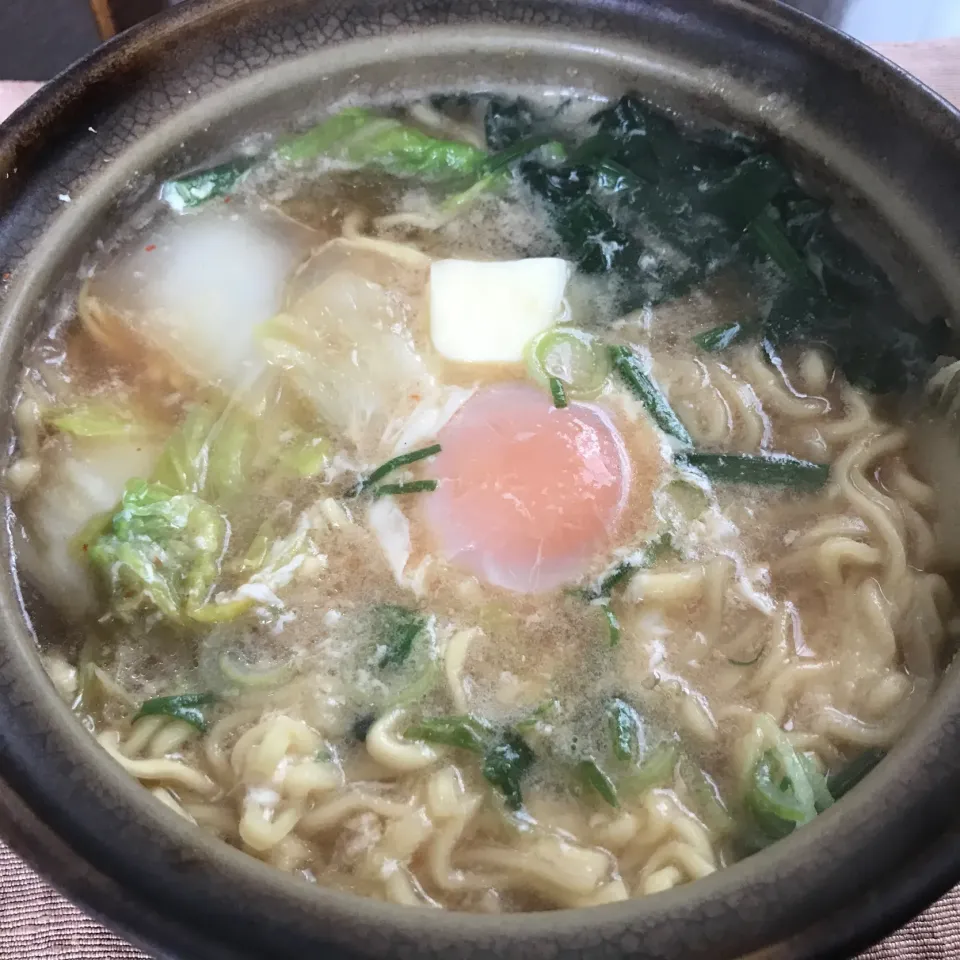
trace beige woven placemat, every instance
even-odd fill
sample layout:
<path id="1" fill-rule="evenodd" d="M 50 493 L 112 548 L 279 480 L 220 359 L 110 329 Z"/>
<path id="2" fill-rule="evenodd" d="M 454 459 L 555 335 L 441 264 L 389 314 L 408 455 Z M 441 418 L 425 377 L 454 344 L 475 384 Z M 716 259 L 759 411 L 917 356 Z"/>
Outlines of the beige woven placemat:
<path id="1" fill-rule="evenodd" d="M 0 960 L 145 960 L 145 955 L 96 923 L 66 901 L 0 843 Z M 960 956 L 960 891 L 958 887 L 900 931 L 864 954 L 859 960 L 957 960 Z M 960 39 L 937 42 L 878 45 L 878 49 L 913 73 L 948 99 L 960 104 Z M 0 83 L 0 118 L 28 91 Z"/>

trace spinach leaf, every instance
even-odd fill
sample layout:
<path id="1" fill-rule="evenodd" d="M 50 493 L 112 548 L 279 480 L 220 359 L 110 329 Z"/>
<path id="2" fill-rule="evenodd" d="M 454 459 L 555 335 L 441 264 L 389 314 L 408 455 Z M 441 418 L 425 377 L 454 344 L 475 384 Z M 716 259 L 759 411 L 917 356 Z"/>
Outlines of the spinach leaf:
<path id="1" fill-rule="evenodd" d="M 113 517 L 107 530 L 90 547 L 86 554 L 109 591 L 112 612 L 121 619 L 130 620 L 138 613 L 158 612 L 174 622 L 182 622 L 204 604 L 218 574 L 226 536 L 226 521 L 215 508 L 195 495 L 179 493 L 163 484 L 136 479 L 127 484 L 118 512 Z"/>
<path id="2" fill-rule="evenodd" d="M 205 710 L 217 701 L 213 693 L 197 693 L 153 698 L 144 702 L 135 716 L 134 721 L 146 716 L 166 716 L 186 722 L 201 732 L 205 732 L 209 724 Z"/>
<path id="3" fill-rule="evenodd" d="M 534 113 L 532 105 L 524 99 L 508 100 L 495 97 L 488 102 L 484 118 L 484 132 L 486 143 L 489 149 L 495 151 L 502 151 L 512 147 L 520 141 L 531 136 L 534 126 Z"/>
<path id="4" fill-rule="evenodd" d="M 613 218 L 591 195 L 593 172 L 589 167 L 562 166 L 553 168 L 531 161 L 520 164 L 520 174 L 531 191 L 548 205 L 555 230 L 565 246 L 569 255 L 583 272 L 590 274 L 620 271 L 627 276 L 643 272 L 640 263 L 644 251 L 640 244 L 618 227 Z"/>
<path id="5" fill-rule="evenodd" d="M 493 735 L 493 728 L 484 719 L 471 715 L 425 718 L 407 728 L 404 733 L 405 738 L 454 747 L 483 755 Z"/>
<path id="6" fill-rule="evenodd" d="M 535 761 L 535 755 L 522 737 L 515 732 L 507 731 L 502 736 L 500 740 L 487 750 L 483 758 L 482 773 L 486 780 L 503 794 L 506 804 L 510 809 L 517 810 L 522 806 L 522 796 L 521 781 Z"/>
<path id="7" fill-rule="evenodd" d="M 401 666 L 410 656 L 415 639 L 427 626 L 427 617 L 416 611 L 399 605 L 383 604 L 374 607 L 374 634 L 378 647 L 384 648 L 379 660 L 380 668 Z"/>

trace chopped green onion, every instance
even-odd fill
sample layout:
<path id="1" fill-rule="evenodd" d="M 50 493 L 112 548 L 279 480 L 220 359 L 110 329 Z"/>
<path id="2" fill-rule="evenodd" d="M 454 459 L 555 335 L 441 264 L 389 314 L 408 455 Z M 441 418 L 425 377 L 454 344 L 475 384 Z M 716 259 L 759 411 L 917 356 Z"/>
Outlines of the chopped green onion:
<path id="1" fill-rule="evenodd" d="M 557 715 L 560 711 L 560 703 L 557 698 L 553 698 L 540 704 L 525 717 L 514 724 L 514 729 L 521 733 L 531 732 L 539 729 L 541 723 L 547 722 L 551 716 Z"/>
<path id="2" fill-rule="evenodd" d="M 608 804 L 615 808 L 619 807 L 619 804 L 616 787 L 611 779 L 600 767 L 595 760 L 591 758 L 580 762 L 576 767 L 578 775 L 585 785 L 597 792 Z"/>
<path id="3" fill-rule="evenodd" d="M 864 751 L 842 768 L 827 777 L 827 787 L 834 800 L 838 800 L 851 790 L 881 762 L 886 755 L 886 751 L 876 748 L 872 748 Z"/>
<path id="4" fill-rule="evenodd" d="M 417 480 L 403 483 L 384 484 L 380 485 L 373 490 L 373 494 L 375 498 L 390 495 L 404 495 L 425 492 L 431 492 L 436 490 L 438 485 L 437 480 Z"/>
<path id="5" fill-rule="evenodd" d="M 555 407 L 562 409 L 567 407 L 568 404 L 562 381 L 555 377 L 550 377 L 549 382 L 551 394 Z"/>
<path id="6" fill-rule="evenodd" d="M 387 461 L 375 470 L 367 477 L 362 479 L 351 492 L 354 497 L 368 489 L 390 473 L 400 468 L 438 454 L 442 449 L 440 444 L 434 444 L 424 448 L 399 455 Z"/>
<path id="7" fill-rule="evenodd" d="M 734 454 L 690 453 L 678 456 L 678 463 L 702 471 L 711 481 L 766 486 L 786 486 L 807 489 L 817 489 L 825 485 L 829 477 L 830 466 L 803 460 L 784 454 L 770 454 L 756 455 Z"/>
<path id="8" fill-rule="evenodd" d="M 558 327 L 546 331 L 533 338 L 527 345 L 524 352 L 528 371 L 533 379 L 550 387 L 556 401 L 557 396 L 553 381 L 559 381 L 565 395 L 584 400 L 594 399 L 602 390 L 610 372 L 610 356 L 592 335 L 570 327 Z"/>
<path id="9" fill-rule="evenodd" d="M 611 346 L 610 351 L 611 360 L 618 373 L 634 394 L 643 404 L 659 429 L 688 446 L 692 445 L 692 438 L 667 401 L 663 394 L 646 373 L 641 362 L 627 346 Z"/>
<path id="10" fill-rule="evenodd" d="M 146 716 L 167 716 L 187 723 L 202 733 L 208 728 L 208 720 L 203 709 L 217 702 L 213 693 L 198 693 L 153 698 L 144 702 L 135 716 L 134 721 Z"/>
<path id="11" fill-rule="evenodd" d="M 709 499 L 705 491 L 700 487 L 685 480 L 675 480 L 666 485 L 664 491 L 674 502 L 679 510 L 688 521 L 697 519 L 704 513 L 709 504 Z"/>
<path id="12" fill-rule="evenodd" d="M 426 718 L 408 727 L 404 733 L 405 738 L 436 744 L 454 747 L 482 755 L 486 750 L 493 733 L 492 727 L 483 719 L 470 715 Z"/>
<path id="13" fill-rule="evenodd" d="M 672 783 L 679 756 L 679 748 L 675 742 L 670 741 L 660 744 L 646 755 L 641 763 L 636 769 L 620 778 L 619 783 L 621 794 L 627 796 L 639 796 L 648 790 L 665 786 Z"/>
<path id="14" fill-rule="evenodd" d="M 521 781 L 535 760 L 535 754 L 520 735 L 514 732 L 507 731 L 500 740 L 485 753 L 482 768 L 484 778 L 502 793 L 509 809 L 518 810 L 522 805 L 522 796 Z"/>
<path id="15" fill-rule="evenodd" d="M 691 338 L 695 344 L 706 352 L 715 353 L 722 351 L 749 338 L 758 329 L 753 325 L 742 322 L 731 322 L 707 330 Z"/>
<path id="16" fill-rule="evenodd" d="M 639 753 L 642 724 L 638 713 L 632 706 L 622 699 L 618 697 L 612 699 L 607 706 L 614 755 L 619 761 L 633 761 Z"/>

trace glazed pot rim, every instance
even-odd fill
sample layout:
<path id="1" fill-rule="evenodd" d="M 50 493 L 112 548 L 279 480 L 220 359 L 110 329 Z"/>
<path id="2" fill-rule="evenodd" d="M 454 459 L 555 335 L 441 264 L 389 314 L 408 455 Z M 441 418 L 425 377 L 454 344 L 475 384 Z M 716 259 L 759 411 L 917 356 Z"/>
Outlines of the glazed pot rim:
<path id="1" fill-rule="evenodd" d="M 0 758 L 10 807 L 23 800 L 61 841 L 87 858 L 112 861 L 104 873 L 127 883 L 130 899 L 151 902 L 160 913 L 174 915 L 185 907 L 177 891 L 170 888 L 171 862 L 159 864 L 155 876 L 135 877 L 127 863 L 123 868 L 126 817 L 165 837 L 174 838 L 181 851 L 171 870 L 227 885 L 231 875 L 330 921 L 393 929 L 405 943 L 414 943 L 428 932 L 435 942 L 453 945 L 463 941 L 507 946 L 537 940 L 554 943 L 577 938 L 588 928 L 600 941 L 634 937 L 658 916 L 675 916 L 674 923 L 695 922 L 698 910 L 710 909 L 772 912 L 762 888 L 774 881 L 789 884 L 805 854 L 841 841 L 848 853 L 842 864 L 825 864 L 823 887 L 835 892 L 811 896 L 824 907 L 859 873 L 853 862 L 897 826 L 897 816 L 906 810 L 923 812 L 924 828 L 945 826 L 943 803 L 935 799 L 960 787 L 960 752 L 950 748 L 948 731 L 960 728 L 960 680 L 952 670 L 928 708 L 873 779 L 798 835 L 704 880 L 643 901 L 555 913 L 507 915 L 493 918 L 457 913 L 415 911 L 308 886 L 187 827 L 109 761 L 61 703 L 54 707 L 51 689 L 19 618 L 16 584 L 6 575 L 0 583 L 0 617 L 5 623 L 7 651 L 0 651 L 0 666 L 15 677 L 18 697 L 33 694 L 29 703 L 0 702 Z M 38 129 L 67 124 L 74 98 L 89 93 L 89 85 L 109 76 L 114 65 L 140 46 L 155 48 L 175 42 L 179 34 L 219 21 L 228 13 L 263 6 L 258 0 L 203 0 L 178 7 L 105 46 L 51 83 L 9 120 L 0 142 L 0 160 L 31 152 Z M 783 34 L 800 31 L 867 73 L 878 71 L 906 103 L 927 111 L 947 131 L 960 132 L 960 117 L 903 73 L 858 45 L 769 0 L 715 0 L 711 6 L 760 23 Z M 72 780 L 78 788 L 109 792 L 114 809 L 101 811 L 100 824 L 112 823 L 118 834 L 97 838 L 75 818 L 89 804 L 66 805 L 62 795 L 44 793 L 53 782 L 62 787 Z M 19 275 L 8 293 L 0 342 L 7 386 L 19 342 L 9 319 L 22 293 Z M 31 764 L 31 750 L 43 741 L 54 753 L 81 757 L 80 768 L 52 770 L 42 762 Z M 875 803 L 882 783 L 901 798 L 864 822 L 863 813 Z M 779 918 L 778 937 L 790 935 L 803 921 L 789 910 Z M 889 855 L 867 858 L 880 869 L 895 869 L 901 857 L 892 842 Z M 916 803 L 905 803 L 905 784 L 926 784 Z M 71 896 L 84 901 L 82 882 L 67 885 Z M 14 839 L 15 845 L 37 857 L 36 845 Z M 21 811 L 16 817 L 29 833 L 30 816 Z M 557 8 L 577 6 L 567 0 L 539 5 Z M 90 902 L 99 914 L 111 914 L 107 904 Z M 687 0 L 673 0 L 663 6 L 682 8 Z M 903 838 L 920 832 L 916 826 L 903 829 Z M 228 908 L 230 894 L 218 896 L 222 908 Z M 598 0 L 591 5 L 604 9 L 610 5 Z M 809 869 L 801 871 L 809 888 Z M 3 682 L 4 694 L 14 687 Z"/>

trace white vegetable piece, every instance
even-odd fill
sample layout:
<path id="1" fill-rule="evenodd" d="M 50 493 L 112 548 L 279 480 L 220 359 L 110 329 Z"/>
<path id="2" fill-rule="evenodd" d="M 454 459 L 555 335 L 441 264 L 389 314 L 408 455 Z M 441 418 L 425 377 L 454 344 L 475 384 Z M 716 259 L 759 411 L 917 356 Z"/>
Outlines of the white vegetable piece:
<path id="1" fill-rule="evenodd" d="M 80 301 L 80 312 L 107 346 L 169 372 L 167 379 L 177 382 L 175 374 L 231 392 L 249 382 L 265 364 L 254 340 L 255 329 L 280 309 L 286 279 L 307 254 L 313 232 L 278 215 L 239 206 L 213 209 L 169 220 L 139 237 L 135 248 L 123 250 L 111 264 L 92 277 Z"/>
<path id="2" fill-rule="evenodd" d="M 52 602 L 70 614 L 86 613 L 94 604 L 93 583 L 88 569 L 75 552 L 72 541 L 93 518 L 115 508 L 120 501 L 126 482 L 132 477 L 150 475 L 163 445 L 159 441 L 140 439 L 87 438 L 71 437 L 50 445 L 43 452 L 43 481 L 27 499 L 21 514 L 28 539 L 18 545 L 17 553 L 21 564 L 40 591 Z"/>
<path id="3" fill-rule="evenodd" d="M 491 262 L 445 260 L 432 263 L 430 273 L 430 327 L 433 344 L 439 353 L 451 360 L 467 363 L 513 363 L 522 361 L 525 345 L 536 335 L 563 319 L 567 311 L 564 292 L 572 269 L 565 260 L 557 258 L 533 258 L 513 261 Z"/>

